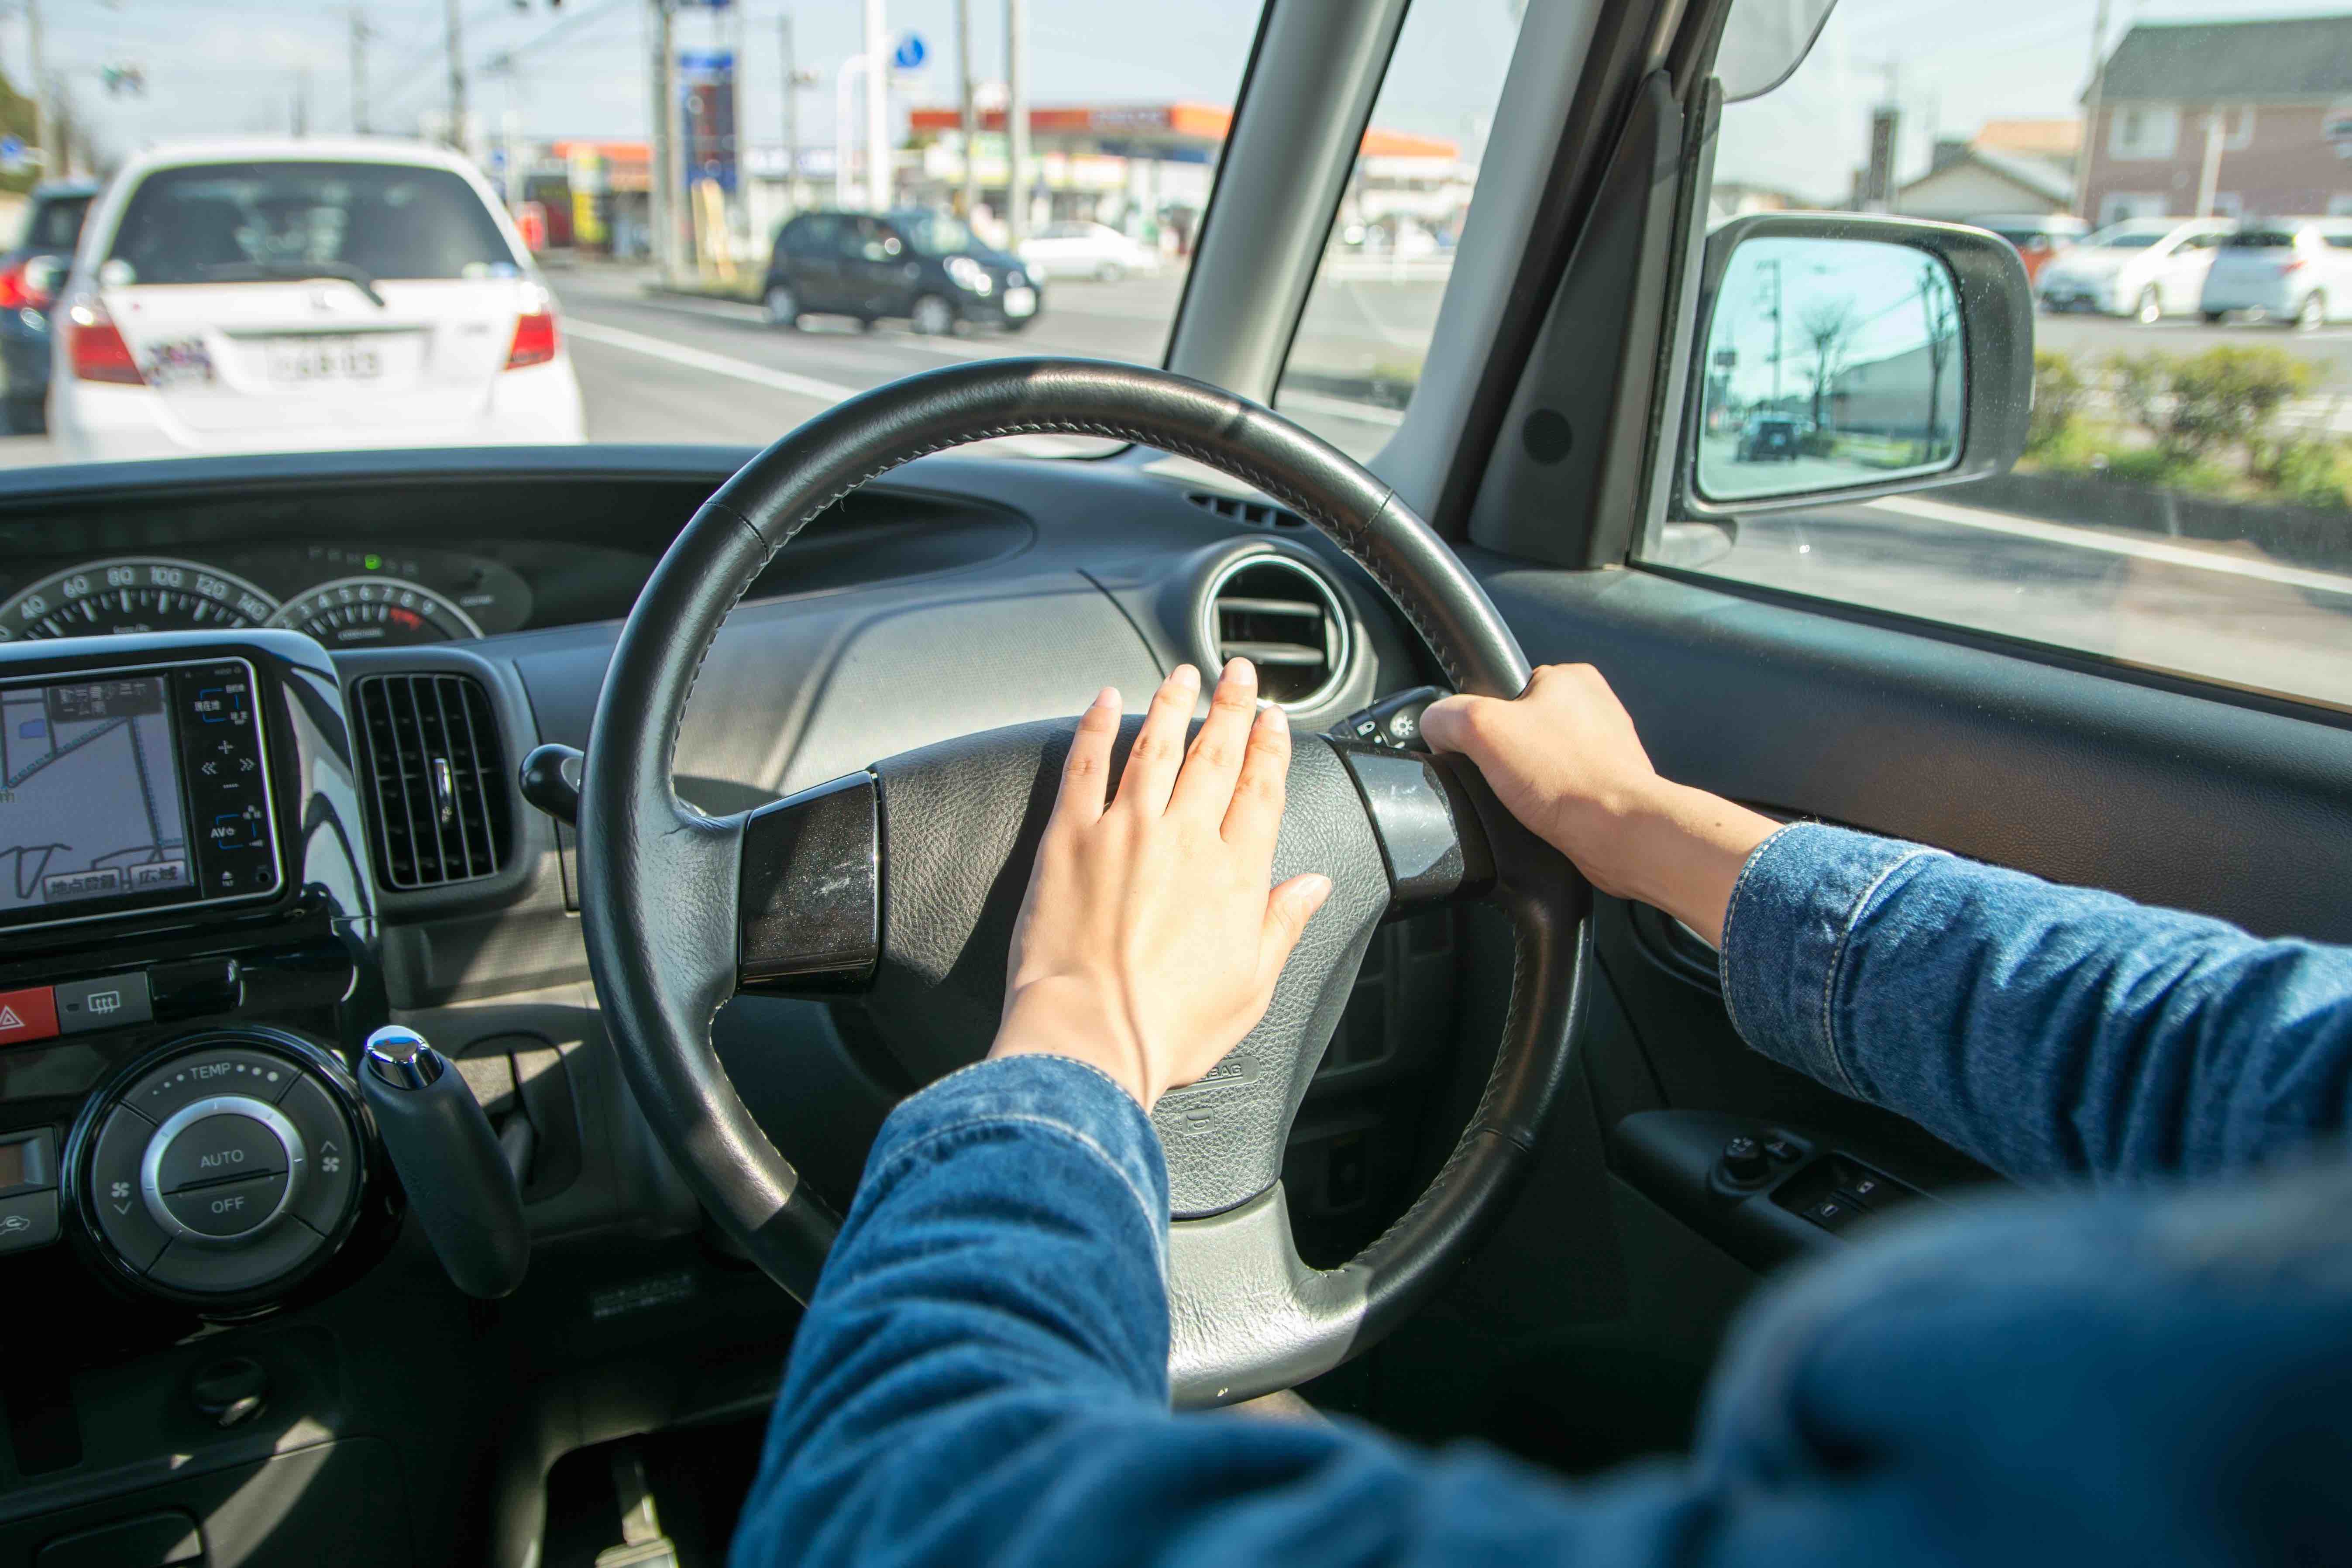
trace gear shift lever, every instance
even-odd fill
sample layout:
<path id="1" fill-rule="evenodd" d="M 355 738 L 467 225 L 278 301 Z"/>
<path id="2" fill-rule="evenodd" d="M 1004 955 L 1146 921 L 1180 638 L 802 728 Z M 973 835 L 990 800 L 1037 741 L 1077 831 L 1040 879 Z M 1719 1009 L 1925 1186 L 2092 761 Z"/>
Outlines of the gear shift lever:
<path id="1" fill-rule="evenodd" d="M 378 1029 L 368 1037 L 359 1082 L 414 1208 L 437 1257 L 457 1288 L 475 1298 L 496 1299 L 513 1292 L 524 1277 L 529 1259 L 529 1239 L 516 1176 L 481 1108 L 460 1075 L 415 1031 L 394 1024 Z"/>

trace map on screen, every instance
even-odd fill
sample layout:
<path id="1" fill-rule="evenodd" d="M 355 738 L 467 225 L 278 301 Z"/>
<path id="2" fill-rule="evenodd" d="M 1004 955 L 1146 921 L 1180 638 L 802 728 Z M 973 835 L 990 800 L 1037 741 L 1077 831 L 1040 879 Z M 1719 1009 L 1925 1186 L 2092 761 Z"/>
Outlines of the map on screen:
<path id="1" fill-rule="evenodd" d="M 0 911 L 193 888 L 175 746 L 162 674 L 0 690 Z"/>

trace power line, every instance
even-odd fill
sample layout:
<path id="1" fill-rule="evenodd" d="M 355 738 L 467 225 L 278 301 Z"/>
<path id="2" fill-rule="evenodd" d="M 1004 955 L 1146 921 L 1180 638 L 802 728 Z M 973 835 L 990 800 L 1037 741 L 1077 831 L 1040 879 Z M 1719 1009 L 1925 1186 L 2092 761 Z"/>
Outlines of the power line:
<path id="1" fill-rule="evenodd" d="M 605 0 L 601 4 L 572 12 L 522 42 L 488 52 L 478 68 L 487 74 L 509 69 L 517 58 L 543 48 L 594 21 L 633 8 L 638 0 Z M 400 106 L 420 89 L 434 85 L 434 78 L 411 73 L 379 103 L 371 108 L 380 117 L 387 105 Z M 486 9 L 486 16 L 511 16 L 511 8 L 507 0 L 499 0 L 498 4 Z M 425 59 L 439 51 L 436 47 L 423 52 Z"/>

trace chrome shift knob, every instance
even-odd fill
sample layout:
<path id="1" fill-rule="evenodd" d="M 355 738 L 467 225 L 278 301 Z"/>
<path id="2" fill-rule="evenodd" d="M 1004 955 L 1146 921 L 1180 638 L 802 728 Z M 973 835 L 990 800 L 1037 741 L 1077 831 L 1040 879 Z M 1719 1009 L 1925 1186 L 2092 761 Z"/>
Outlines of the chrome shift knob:
<path id="1" fill-rule="evenodd" d="M 438 1080 L 446 1068 L 446 1061 L 422 1036 L 404 1026 L 388 1025 L 374 1030 L 365 1041 L 364 1053 L 367 1070 L 379 1080 L 396 1089 L 411 1090 L 425 1089 Z"/>

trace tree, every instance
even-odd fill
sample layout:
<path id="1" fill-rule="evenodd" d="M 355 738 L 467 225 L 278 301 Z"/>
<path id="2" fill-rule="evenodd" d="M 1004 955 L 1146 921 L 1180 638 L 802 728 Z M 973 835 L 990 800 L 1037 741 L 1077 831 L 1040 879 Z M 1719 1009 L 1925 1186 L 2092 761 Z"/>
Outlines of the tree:
<path id="1" fill-rule="evenodd" d="M 1843 355 L 1860 324 L 1853 298 L 1848 294 L 1810 301 L 1799 313 L 1799 329 L 1813 355 L 1811 418 L 1817 428 L 1824 424 L 1824 405 L 1833 380 L 1842 366 Z"/>
<path id="2" fill-rule="evenodd" d="M 1939 450 L 1941 393 L 1946 368 L 1958 348 L 1958 324 L 1950 276 L 1942 263 L 1929 258 L 1921 262 L 1919 288 L 1930 373 L 1922 461 L 1936 461 L 1941 455 Z"/>

